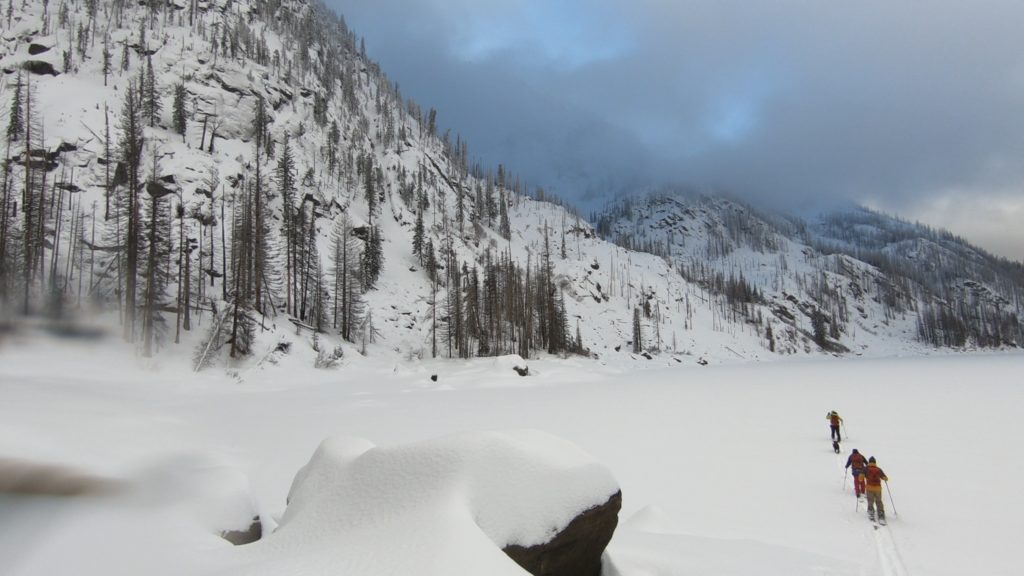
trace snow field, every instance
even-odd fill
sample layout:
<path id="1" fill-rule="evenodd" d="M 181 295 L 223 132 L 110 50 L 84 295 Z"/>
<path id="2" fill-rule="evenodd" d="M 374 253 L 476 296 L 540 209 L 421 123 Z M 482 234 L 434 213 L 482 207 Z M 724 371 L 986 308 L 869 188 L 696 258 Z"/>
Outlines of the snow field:
<path id="1" fill-rule="evenodd" d="M 21 549 L 6 574 L 58 573 L 62 562 L 77 562 L 81 573 L 133 573 L 137 565 L 116 562 L 134 534 L 132 517 L 153 525 L 146 561 L 171 557 L 190 566 L 189 573 L 236 569 L 229 546 L 210 535 L 210 523 L 187 511 L 223 483 L 203 481 L 200 471 L 221 468 L 247 479 L 248 493 L 270 530 L 280 520 L 292 480 L 324 438 L 337 435 L 361 436 L 384 448 L 469 431 L 533 428 L 567 439 L 607 467 L 623 489 L 622 522 L 607 552 L 608 574 L 931 574 L 1016 574 L 1015 545 L 1024 528 L 1024 499 L 1018 487 L 1024 465 L 1006 448 L 1019 435 L 1017 408 L 1024 399 L 1016 377 L 1024 367 L 1024 355 L 1010 354 L 911 358 L 823 360 L 637 371 L 588 361 L 530 360 L 531 377 L 493 367 L 497 361 L 377 363 L 348 357 L 345 371 L 317 371 L 296 357 L 285 357 L 275 369 L 250 370 L 233 379 L 211 372 L 198 377 L 169 363 L 156 370 L 115 345 L 95 349 L 49 341 L 47 345 L 7 343 L 0 353 L 0 455 L 67 464 L 94 474 L 134 480 L 152 491 L 160 487 L 142 472 L 169 467 L 181 472 L 170 485 L 183 486 L 169 504 L 126 506 L 58 516 Z M 894 504 L 887 533 L 874 533 L 840 471 L 851 448 L 876 457 L 889 476 Z M 429 535 L 408 527 L 389 534 L 391 556 L 424 559 L 417 571 L 429 574 L 432 545 L 466 535 L 434 514 Z M 838 409 L 851 435 L 839 457 L 832 453 L 824 413 Z M 89 554 L 67 534 L 102 534 L 108 554 Z M 251 573 L 272 573 L 285 565 L 272 554 Z M 330 556 L 313 556 L 308 574 L 330 570 Z M 360 574 L 392 573 L 367 555 Z M 374 550 L 374 537 L 357 543 Z M 4 526 L 0 534 L 5 543 L 12 531 Z"/>

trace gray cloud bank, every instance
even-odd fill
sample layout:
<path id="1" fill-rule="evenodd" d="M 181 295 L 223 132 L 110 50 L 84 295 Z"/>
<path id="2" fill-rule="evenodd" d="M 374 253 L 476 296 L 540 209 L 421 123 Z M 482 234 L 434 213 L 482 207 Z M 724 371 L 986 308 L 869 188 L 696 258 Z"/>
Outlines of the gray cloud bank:
<path id="1" fill-rule="evenodd" d="M 366 39 L 369 52 L 408 95 L 439 110 L 439 121 L 468 138 L 471 153 L 491 165 L 503 162 L 528 179 L 592 207 L 606 193 L 665 180 L 719 189 L 782 208 L 855 201 L 949 228 L 1002 255 L 1024 260 L 1024 36 L 1024 2 L 1005 0 L 970 2 L 949 0 L 915 1 L 837 0 L 757 2 L 746 0 L 327 0 Z"/>

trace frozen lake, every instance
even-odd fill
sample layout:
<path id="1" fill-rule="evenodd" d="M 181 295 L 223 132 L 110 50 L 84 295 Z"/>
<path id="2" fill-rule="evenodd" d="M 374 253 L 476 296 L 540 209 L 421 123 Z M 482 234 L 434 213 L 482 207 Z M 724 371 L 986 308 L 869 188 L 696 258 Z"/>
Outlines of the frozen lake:
<path id="1" fill-rule="evenodd" d="M 620 526 L 607 552 L 607 567 L 625 576 L 647 574 L 1015 574 L 1019 567 L 1013 552 L 1024 529 L 1024 497 L 1019 487 L 1024 465 L 1010 447 L 1018 439 L 1024 354 L 962 355 L 883 359 L 827 359 L 709 367 L 632 369 L 579 360 L 530 361 L 531 377 L 516 376 L 507 359 L 379 364 L 364 358 L 339 371 L 317 371 L 294 359 L 229 377 L 216 368 L 196 376 L 165 358 L 163 366 L 148 364 L 115 346 L 84 347 L 36 342 L 7 344 L 0 355 L 0 456 L 66 465 L 92 475 L 148 481 L 171 468 L 178 483 L 201 486 L 180 492 L 181 501 L 203 491 L 201 478 L 211 469 L 227 470 L 246 485 L 270 528 L 283 511 L 291 480 L 323 438 L 335 435 L 359 436 L 384 446 L 470 431 L 535 428 L 569 439 L 608 467 L 623 488 Z M 132 524 L 113 514 L 47 514 L 46 520 L 11 514 L 0 525 L 6 574 L 47 574 L 76 565 L 76 573 L 125 573 L 117 557 L 128 541 L 114 534 Z M 889 505 L 889 530 L 873 531 L 844 478 L 842 464 L 851 447 L 876 458 L 889 477 L 895 510 Z M 152 533 L 150 558 L 184 558 L 198 571 L 222 569 L 223 545 L 187 535 L 187 529 L 175 524 L 166 538 Z M 844 416 L 849 434 L 840 457 L 832 453 L 824 413 L 834 409 Z M 29 508 L 43 513 L 55 505 L 40 503 Z M 146 509 L 130 512 L 148 519 Z M 19 532 L 15 520 L 31 529 Z"/>

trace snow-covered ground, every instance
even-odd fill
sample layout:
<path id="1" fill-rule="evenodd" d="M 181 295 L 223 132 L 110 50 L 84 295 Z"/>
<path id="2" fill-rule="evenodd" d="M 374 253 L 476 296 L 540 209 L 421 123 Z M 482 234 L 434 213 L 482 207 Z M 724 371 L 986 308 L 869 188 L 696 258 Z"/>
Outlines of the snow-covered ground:
<path id="1" fill-rule="evenodd" d="M 195 375 L 174 359 L 160 366 L 135 357 L 129 347 L 105 341 L 92 345 L 34 336 L 5 339 L 0 352 L 0 457 L 63 465 L 94 477 L 110 478 L 133 488 L 110 495 L 57 499 L 0 497 L 0 572 L 7 574 L 137 574 L 231 572 L 240 552 L 210 533 L 230 518 L 244 517 L 250 504 L 271 530 L 281 518 L 293 478 L 327 436 L 357 436 L 383 447 L 484 430 L 539 429 L 573 442 L 608 468 L 624 491 L 620 526 L 606 554 L 606 574 L 1016 574 L 1020 570 L 1014 551 L 1024 527 L 1024 493 L 1018 488 L 1024 464 L 1011 450 L 1018 431 L 1024 354 L 965 355 L 880 359 L 827 359 L 720 366 L 637 369 L 632 361 L 617 367 L 583 359 L 530 361 L 531 377 L 518 377 L 507 359 L 407 362 L 351 359 L 343 371 L 282 366 L 227 375 L 217 369 Z M 874 532 L 841 475 L 846 452 L 853 447 L 876 457 L 891 479 L 890 528 Z M 832 453 L 824 413 L 832 408 L 844 415 L 851 438 L 840 457 Z M 402 543 L 380 543 L 381 550 L 401 555 Z M 361 573 L 376 574 L 372 562 Z"/>

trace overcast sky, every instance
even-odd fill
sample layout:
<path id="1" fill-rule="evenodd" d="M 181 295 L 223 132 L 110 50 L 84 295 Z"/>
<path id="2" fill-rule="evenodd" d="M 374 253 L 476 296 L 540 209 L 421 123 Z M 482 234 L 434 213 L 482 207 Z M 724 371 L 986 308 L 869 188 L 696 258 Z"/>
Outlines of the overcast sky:
<path id="1" fill-rule="evenodd" d="M 403 91 L 424 106 L 437 108 L 439 124 L 468 137 L 471 155 L 492 166 L 502 162 L 527 179 L 591 208 L 607 192 L 666 181 L 726 191 L 778 208 L 823 207 L 851 200 L 952 230 L 1001 255 L 1024 260 L 1024 3 L 1017 0 L 775 0 L 327 0 L 365 40 L 370 54 Z"/>

